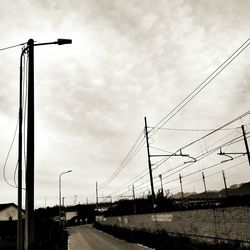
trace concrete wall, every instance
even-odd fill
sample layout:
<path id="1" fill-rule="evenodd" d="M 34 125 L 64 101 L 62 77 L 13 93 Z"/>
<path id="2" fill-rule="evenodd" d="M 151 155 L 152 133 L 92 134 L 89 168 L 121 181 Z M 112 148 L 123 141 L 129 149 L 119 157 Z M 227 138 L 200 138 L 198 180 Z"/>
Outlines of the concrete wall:
<path id="1" fill-rule="evenodd" d="M 11 217 L 13 221 L 14 220 L 17 220 L 18 216 L 18 210 L 15 206 L 11 206 L 7 208 L 2 210 L 1 212 L 0 210 L 0 221 L 6 221 L 10 220 Z"/>
<path id="2" fill-rule="evenodd" d="M 153 231 L 162 229 L 170 233 L 178 233 L 192 235 L 212 237 L 236 240 L 248 241 L 250 242 L 250 207 L 231 207 L 229 208 L 221 208 L 201 210 L 181 211 L 166 213 L 134 215 L 115 217 L 107 217 L 97 216 L 96 220 L 102 224 L 111 225 L 133 229 L 145 229 Z"/>

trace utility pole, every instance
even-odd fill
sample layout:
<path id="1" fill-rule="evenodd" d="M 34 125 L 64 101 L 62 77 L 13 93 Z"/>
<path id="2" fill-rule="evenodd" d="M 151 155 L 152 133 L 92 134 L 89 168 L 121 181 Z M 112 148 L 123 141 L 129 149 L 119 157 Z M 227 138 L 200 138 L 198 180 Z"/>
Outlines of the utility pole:
<path id="1" fill-rule="evenodd" d="M 242 129 L 244 140 L 247 153 L 249 165 L 250 167 L 250 156 L 248 144 L 245 132 L 244 125 L 241 126 Z"/>
<path id="2" fill-rule="evenodd" d="M 135 196 L 134 185 L 132 185 L 132 192 L 134 203 L 134 214 L 136 214 L 136 203 Z"/>
<path id="3" fill-rule="evenodd" d="M 228 190 L 227 187 L 225 174 L 223 169 L 222 172 L 225 188 L 226 198 L 228 198 Z"/>
<path id="4" fill-rule="evenodd" d="M 34 39 L 29 39 L 27 43 L 25 50 L 28 54 L 28 70 L 27 103 L 28 101 L 27 108 L 27 146 L 26 153 L 27 151 L 26 172 L 26 202 L 25 206 L 26 210 L 25 215 L 25 250 L 34 250 L 34 206 L 34 46 L 48 45 L 53 44 L 63 45 L 72 43 L 72 39 L 59 39 L 55 42 L 39 43 L 34 44 Z"/>
<path id="5" fill-rule="evenodd" d="M 204 173 L 202 172 L 203 183 L 204 183 L 205 194 L 207 202 L 208 204 L 208 197 L 207 190 L 206 186 Z"/>
<path id="6" fill-rule="evenodd" d="M 23 79 L 22 75 L 23 65 L 23 56 L 25 52 L 23 48 L 20 59 L 20 84 L 19 89 L 20 93 L 19 94 L 19 130 L 18 151 L 18 213 L 17 234 L 17 250 L 22 250 L 23 248 L 23 240 L 22 211 L 22 145 L 23 147 L 22 142 L 23 116 L 23 98 L 22 100 L 23 88 L 22 83 Z"/>
<path id="7" fill-rule="evenodd" d="M 161 184 L 161 188 L 162 198 L 164 195 L 164 193 L 162 179 L 162 175 L 160 174 L 159 176 Z"/>
<path id="8" fill-rule="evenodd" d="M 28 73 L 28 91 L 27 96 L 28 100 L 27 115 L 27 154 L 26 177 L 26 203 L 25 226 L 25 250 L 34 250 L 34 40 L 30 39 L 28 42 L 28 68 L 29 66 Z"/>
<path id="9" fill-rule="evenodd" d="M 149 170 L 150 180 L 151 186 L 152 200 L 153 210 L 154 212 L 155 204 L 155 198 L 154 187 L 152 173 L 151 161 L 150 156 L 149 144 L 148 135 L 147 125 L 147 121 L 146 117 L 144 117 L 145 125 L 145 134 L 146 138 L 147 150 L 148 162 Z"/>
<path id="10" fill-rule="evenodd" d="M 182 199 L 184 202 L 184 196 L 182 184 L 182 177 L 180 173 L 179 176 L 180 183 L 181 191 Z"/>
<path id="11" fill-rule="evenodd" d="M 96 210 L 98 214 L 98 184 L 96 181 Z"/>

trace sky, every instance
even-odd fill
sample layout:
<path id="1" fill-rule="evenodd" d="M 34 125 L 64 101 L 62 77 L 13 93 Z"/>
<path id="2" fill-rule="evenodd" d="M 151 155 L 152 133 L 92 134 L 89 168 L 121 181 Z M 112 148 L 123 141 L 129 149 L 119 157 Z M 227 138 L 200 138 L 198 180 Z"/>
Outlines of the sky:
<path id="1" fill-rule="evenodd" d="M 100 184 L 99 197 L 113 196 L 114 201 L 120 195 L 131 195 L 131 183 L 127 186 L 128 182 L 147 169 L 147 152 L 145 143 L 135 156 L 114 179 L 106 187 L 101 188 L 103 183 L 118 169 L 136 140 L 144 128 L 144 117 L 147 117 L 148 126 L 153 127 L 249 38 L 250 30 L 249 24 L 250 18 L 249 14 L 250 2 L 246 0 L 233 0 L 203 1 L 187 0 L 165 1 L 113 0 L 106 1 L 96 0 L 52 0 L 18 0 L 14 1 L 1 1 L 0 6 L 0 48 L 26 42 L 32 37 L 37 43 L 54 41 L 58 38 L 72 38 L 72 45 L 35 47 L 35 207 L 52 206 L 58 204 L 59 173 L 69 170 L 73 172 L 62 176 L 62 194 L 67 205 L 90 202 L 95 202 L 95 184 Z M 218 128 L 249 110 L 250 49 L 247 48 L 198 95 L 163 127 L 184 130 L 160 130 L 150 138 L 150 146 L 172 153 L 204 135 L 206 131 L 186 131 Z M 206 167 L 221 161 L 222 156 L 218 156 L 217 151 L 204 160 L 191 165 L 183 170 L 177 167 L 185 161 L 184 157 L 174 157 L 160 166 L 155 165 L 159 159 L 152 158 L 156 192 L 159 187 L 158 175 L 162 174 L 164 181 L 164 189 L 173 193 L 180 192 L 178 176 L 201 170 L 196 174 L 183 178 L 185 185 L 184 192 L 203 192 L 203 185 L 201 171 L 212 178 L 207 178 L 207 186 L 208 190 L 224 188 L 220 171 L 225 169 L 228 185 L 250 181 L 250 171 L 246 156 L 229 162 L 205 171 Z M 19 78 L 19 65 L 21 46 L 0 52 L 0 88 L 0 162 L 1 166 L 0 179 L 0 203 L 17 202 L 17 189 L 9 186 L 4 179 L 4 164 L 15 130 L 18 114 Z M 210 146 L 226 142 L 223 138 L 234 139 L 242 135 L 239 126 L 244 125 L 248 133 L 249 115 L 228 126 L 229 130 L 224 130 L 197 143 L 182 154 L 196 155 L 207 151 Z M 17 158 L 17 137 L 5 169 L 6 178 L 12 185 Z M 150 190 L 148 175 L 134 183 L 137 196 L 144 195 Z M 224 152 L 245 152 L 244 143 L 241 141 L 225 149 Z M 152 154 L 165 152 L 151 148 Z M 174 169 L 179 170 L 174 174 Z"/>

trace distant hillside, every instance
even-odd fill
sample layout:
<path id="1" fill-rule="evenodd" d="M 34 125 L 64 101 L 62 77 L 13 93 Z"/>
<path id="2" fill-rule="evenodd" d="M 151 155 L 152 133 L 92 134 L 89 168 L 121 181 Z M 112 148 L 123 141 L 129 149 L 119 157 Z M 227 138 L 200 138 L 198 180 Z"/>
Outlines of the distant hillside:
<path id="1" fill-rule="evenodd" d="M 180 192 L 175 194 L 172 196 L 174 199 L 181 199 L 182 197 L 182 193 Z M 199 193 L 194 192 L 190 193 L 186 192 L 187 193 L 183 193 L 184 198 L 186 198 L 192 195 L 196 195 Z"/>
<path id="2" fill-rule="evenodd" d="M 228 189 L 228 195 L 231 196 L 237 196 L 250 195 L 250 182 L 246 182 L 248 183 L 236 184 L 235 184 L 231 186 Z M 226 194 L 225 189 L 223 189 L 219 191 L 208 191 L 208 197 L 216 199 L 217 198 L 222 198 L 226 197 Z M 206 197 L 204 192 L 200 193 L 184 193 L 184 197 L 190 199 L 201 199 Z M 173 198 L 177 199 L 181 199 L 182 198 L 181 193 L 176 193 L 178 194 L 173 195 Z"/>

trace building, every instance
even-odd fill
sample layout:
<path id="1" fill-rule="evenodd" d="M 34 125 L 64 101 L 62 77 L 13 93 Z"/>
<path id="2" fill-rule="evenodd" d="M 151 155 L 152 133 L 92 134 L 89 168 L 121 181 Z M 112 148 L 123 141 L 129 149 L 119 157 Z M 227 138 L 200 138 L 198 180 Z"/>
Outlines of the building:
<path id="1" fill-rule="evenodd" d="M 8 221 L 17 220 L 18 218 L 18 206 L 16 204 L 12 203 L 7 203 L 5 204 L 0 204 L 0 221 Z"/>

